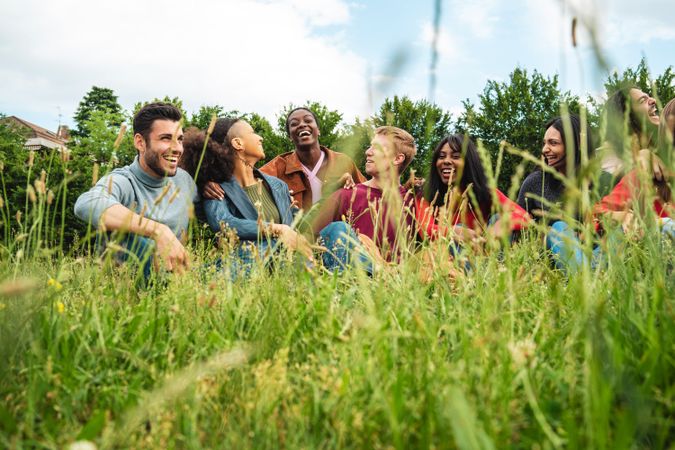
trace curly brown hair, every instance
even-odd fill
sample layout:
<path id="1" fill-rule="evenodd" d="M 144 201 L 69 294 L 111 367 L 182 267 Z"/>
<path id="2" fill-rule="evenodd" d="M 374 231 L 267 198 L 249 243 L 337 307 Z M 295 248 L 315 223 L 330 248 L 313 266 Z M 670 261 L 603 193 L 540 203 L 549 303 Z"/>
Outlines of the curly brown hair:
<path id="1" fill-rule="evenodd" d="M 183 144 L 184 150 L 179 165 L 194 177 L 199 167 L 199 172 L 195 181 L 201 193 L 208 180 L 218 183 L 230 180 L 234 170 L 234 155 L 230 147 L 227 137 L 231 127 L 241 119 L 224 118 L 217 120 L 214 129 L 205 147 L 206 132 L 193 127 L 185 131 Z M 202 159 L 200 167 L 200 159 Z"/>

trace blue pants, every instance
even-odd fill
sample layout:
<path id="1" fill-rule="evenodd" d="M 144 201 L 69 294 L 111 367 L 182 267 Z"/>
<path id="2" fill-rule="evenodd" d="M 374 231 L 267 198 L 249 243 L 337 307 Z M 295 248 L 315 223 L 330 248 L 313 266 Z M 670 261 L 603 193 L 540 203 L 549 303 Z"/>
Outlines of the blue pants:
<path id="1" fill-rule="evenodd" d="M 546 245 L 553 255 L 554 263 L 557 268 L 569 274 L 577 273 L 582 266 L 590 264 L 591 269 L 594 269 L 604 261 L 604 255 L 601 248 L 597 245 L 593 248 L 590 260 L 584 253 L 582 249 L 581 244 L 576 234 L 568 224 L 562 221 L 556 221 L 551 225 L 551 230 L 546 237 Z M 675 220 L 668 218 L 662 218 L 661 234 L 662 240 L 671 239 L 675 239 Z M 618 249 L 620 244 L 619 239 L 621 235 L 620 230 L 611 231 L 607 239 L 608 246 L 613 249 Z"/>
<path id="2" fill-rule="evenodd" d="M 552 224 L 549 232 L 546 237 L 546 247 L 552 253 L 554 263 L 556 268 L 570 274 L 576 273 L 584 266 L 590 264 L 590 268 L 595 268 L 602 257 L 600 246 L 594 246 L 590 262 L 588 257 L 584 253 L 580 242 L 575 231 L 565 221 L 557 221 Z"/>
<path id="3" fill-rule="evenodd" d="M 353 229 L 349 224 L 340 221 L 338 222 L 332 222 L 320 231 L 320 237 L 323 245 L 328 249 L 322 256 L 322 261 L 324 265 L 328 270 L 341 272 L 348 267 L 357 262 L 370 274 L 373 274 L 372 262 L 360 245 L 357 233 Z"/>

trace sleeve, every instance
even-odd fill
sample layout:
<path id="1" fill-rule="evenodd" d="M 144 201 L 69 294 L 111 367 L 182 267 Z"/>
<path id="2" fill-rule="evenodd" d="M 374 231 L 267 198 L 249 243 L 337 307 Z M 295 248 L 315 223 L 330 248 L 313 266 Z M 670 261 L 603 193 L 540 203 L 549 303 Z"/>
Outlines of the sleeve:
<path id="1" fill-rule="evenodd" d="M 111 173 L 102 178 L 88 191 L 80 195 L 75 203 L 74 210 L 76 216 L 82 220 L 90 223 L 96 226 L 98 225 L 104 212 L 112 206 L 119 204 L 128 207 L 131 205 L 134 199 L 133 188 L 129 180 L 122 174 Z"/>
<path id="2" fill-rule="evenodd" d="M 234 216 L 230 210 L 226 200 L 206 200 L 204 203 L 204 210 L 208 224 L 213 231 L 217 232 L 221 230 L 221 223 L 235 230 L 238 237 L 242 240 L 257 240 L 259 233 L 257 220 L 246 219 L 242 219 Z"/>
<path id="3" fill-rule="evenodd" d="M 512 231 L 516 231 L 521 230 L 527 227 L 531 221 L 531 218 L 525 209 L 515 202 L 510 199 L 504 194 L 501 191 L 497 190 L 497 196 L 500 203 L 500 206 L 504 214 L 508 214 L 510 218 L 510 226 Z"/>
<path id="4" fill-rule="evenodd" d="M 602 198 L 599 203 L 594 206 L 594 214 L 602 214 L 610 212 L 623 211 L 627 210 L 632 199 L 632 192 L 635 187 L 635 172 L 631 172 L 620 180 L 620 181 L 609 194 Z"/>
<path id="5" fill-rule="evenodd" d="M 328 197 L 320 206 L 320 210 L 316 217 L 312 222 L 312 228 L 315 235 L 318 235 L 320 231 L 332 222 L 341 220 L 343 205 L 343 193 L 346 189 L 339 189 Z"/>
<path id="6" fill-rule="evenodd" d="M 438 237 L 439 231 L 438 223 L 436 223 L 435 216 L 433 209 L 425 199 L 418 197 L 415 200 L 416 221 L 418 229 L 418 233 L 421 238 L 428 238 L 432 240 Z"/>
<path id="7" fill-rule="evenodd" d="M 521 186 L 519 192 L 518 197 L 516 202 L 518 206 L 530 214 L 529 206 L 530 200 L 525 195 L 533 191 L 532 186 L 534 183 L 534 174 L 531 174 L 526 177 Z"/>

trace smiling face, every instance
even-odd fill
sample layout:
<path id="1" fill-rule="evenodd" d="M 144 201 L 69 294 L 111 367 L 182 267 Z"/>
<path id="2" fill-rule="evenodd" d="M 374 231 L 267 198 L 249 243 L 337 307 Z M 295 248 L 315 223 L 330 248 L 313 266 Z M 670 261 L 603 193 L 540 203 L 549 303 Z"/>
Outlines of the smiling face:
<path id="1" fill-rule="evenodd" d="M 566 156 L 564 144 L 560 132 L 552 126 L 546 130 L 543 143 L 542 154 L 545 160 L 546 164 L 559 170 L 564 169 L 566 162 L 565 156 Z"/>
<path id="2" fill-rule="evenodd" d="M 657 126 L 659 125 L 659 116 L 657 110 L 656 100 L 639 89 L 634 88 L 630 90 L 631 104 L 633 109 L 640 117 L 644 117 L 650 123 Z"/>
<path id="3" fill-rule="evenodd" d="M 243 120 L 238 120 L 232 127 L 228 135 L 231 139 L 232 148 L 239 153 L 241 157 L 252 165 L 265 157 L 263 146 L 263 138 L 257 134 L 250 124 Z"/>
<path id="4" fill-rule="evenodd" d="M 289 137 L 295 145 L 296 147 L 309 147 L 318 144 L 318 138 L 320 134 L 318 126 L 314 116 L 310 111 L 303 109 L 298 109 L 290 114 L 287 121 Z"/>
<path id="5" fill-rule="evenodd" d="M 464 166 L 464 162 L 461 156 L 461 149 L 452 148 L 447 142 L 440 149 L 435 165 L 438 174 L 442 183 L 446 185 L 451 184 L 456 185 L 458 182 L 458 175 L 462 170 Z"/>
<path id="6" fill-rule="evenodd" d="M 379 134 L 374 136 L 369 147 L 365 150 L 365 166 L 364 166 L 366 174 L 372 177 L 377 177 L 382 169 L 389 166 L 388 155 L 393 155 L 393 151 L 391 139 L 389 139 L 385 136 Z"/>
<path id="7" fill-rule="evenodd" d="M 178 167 L 178 162 L 183 152 L 183 131 L 179 122 L 170 120 L 155 120 L 152 125 L 147 141 L 143 137 L 139 132 L 134 135 L 134 144 L 139 152 L 139 163 L 144 171 L 154 177 L 159 178 L 167 176 L 170 177 L 175 175 Z"/>

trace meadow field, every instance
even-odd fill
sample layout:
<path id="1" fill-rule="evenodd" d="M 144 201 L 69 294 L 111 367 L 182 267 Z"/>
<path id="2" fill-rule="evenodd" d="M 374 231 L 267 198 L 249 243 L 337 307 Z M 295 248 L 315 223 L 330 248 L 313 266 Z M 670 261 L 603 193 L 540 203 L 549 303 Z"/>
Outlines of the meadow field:
<path id="1" fill-rule="evenodd" d="M 59 243 L 60 226 L 53 216 L 68 188 L 61 184 L 55 198 L 35 173 L 29 175 L 24 213 L 10 216 L 9 193 L 3 192 L 3 237 L 0 258 L 0 448 L 15 448 L 121 448 L 595 448 L 602 449 L 671 448 L 674 439 L 675 365 L 673 245 L 662 241 L 651 217 L 642 218 L 643 232 L 609 251 L 606 266 L 568 277 L 552 268 L 538 226 L 513 245 L 489 241 L 485 250 L 464 252 L 472 268 L 464 272 L 465 261 L 449 261 L 446 242 L 426 243 L 403 258 L 402 264 L 384 266 L 371 277 L 356 269 L 334 274 L 279 259 L 274 271 L 259 267 L 247 278 L 233 280 L 209 263 L 222 255 L 196 223 L 190 245 L 192 264 L 187 274 L 160 276 L 147 286 L 140 286 L 132 268 L 113 265 L 89 252 L 86 238 L 67 246 Z"/>

